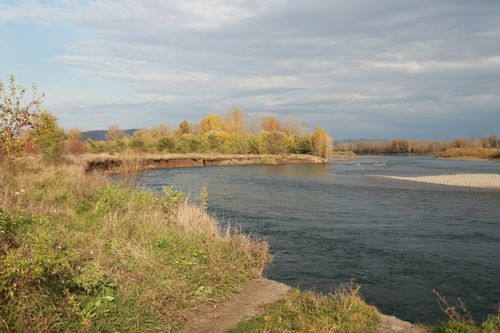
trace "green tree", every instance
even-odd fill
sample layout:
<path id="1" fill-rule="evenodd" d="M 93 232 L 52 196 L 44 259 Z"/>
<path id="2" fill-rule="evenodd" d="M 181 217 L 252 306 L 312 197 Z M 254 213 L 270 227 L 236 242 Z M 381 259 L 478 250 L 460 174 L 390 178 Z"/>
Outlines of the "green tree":
<path id="1" fill-rule="evenodd" d="M 262 139 L 265 149 L 266 153 L 271 154 L 287 154 L 288 144 L 287 138 L 284 133 L 277 131 L 272 132 L 266 132 L 262 135 Z"/>
<path id="2" fill-rule="evenodd" d="M 239 134 L 235 133 L 237 134 L 230 135 L 225 145 L 224 150 L 225 153 L 236 154 L 246 154 L 249 152 L 250 146 L 249 148 L 249 143 L 247 138 L 246 135 Z"/>
<path id="3" fill-rule="evenodd" d="M 159 139 L 156 145 L 157 150 L 161 152 L 172 152 L 174 149 L 176 145 L 176 141 L 173 137 L 169 136 L 166 136 Z"/>
<path id="4" fill-rule="evenodd" d="M 193 134 L 189 133 L 190 134 L 185 134 L 180 136 L 176 146 L 176 151 L 180 152 L 181 153 L 187 153 L 196 152 L 200 150 L 201 146 L 201 141 L 199 137 Z"/>
<path id="5" fill-rule="evenodd" d="M 224 132 L 219 130 L 211 130 L 211 131 L 204 134 L 203 135 L 202 139 L 203 143 L 202 143 L 204 152 L 205 151 L 216 152 L 220 152 L 223 146 L 227 140 L 228 135 Z"/>
<path id="6" fill-rule="evenodd" d="M 188 121 L 185 121 L 185 120 L 179 123 L 179 134 L 182 135 L 191 133 L 191 126 Z"/>
<path id="7" fill-rule="evenodd" d="M 32 139 L 39 147 L 45 161 L 53 163 L 60 160 L 64 151 L 65 145 L 65 137 L 64 130 L 57 125 L 57 119 L 47 111 L 40 113 L 40 114 L 35 123 L 32 134 Z"/>
<path id="8" fill-rule="evenodd" d="M 311 137 L 310 135 L 305 135 L 307 136 L 299 137 L 297 139 L 297 152 L 301 154 L 311 154 L 313 150 L 313 147 Z"/>
<path id="9" fill-rule="evenodd" d="M 248 138 L 248 142 L 249 148 L 248 153 L 253 154 L 261 154 L 263 151 L 262 142 L 260 137 L 255 135 L 253 135 Z"/>

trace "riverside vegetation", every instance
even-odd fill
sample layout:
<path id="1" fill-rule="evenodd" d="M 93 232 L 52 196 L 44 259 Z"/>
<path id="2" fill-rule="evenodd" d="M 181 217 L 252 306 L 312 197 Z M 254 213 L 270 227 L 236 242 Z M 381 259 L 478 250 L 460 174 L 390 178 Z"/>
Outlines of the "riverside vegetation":
<path id="1" fill-rule="evenodd" d="M 433 155 L 438 158 L 468 158 L 491 159 L 500 159 L 500 141 L 495 134 L 477 139 L 460 138 L 449 141 L 434 141 L 398 139 L 394 140 L 368 140 L 342 141 L 336 142 L 335 147 L 336 152 L 352 152 L 359 155 Z"/>
<path id="2" fill-rule="evenodd" d="M 168 332 L 178 330 L 197 309 L 220 304 L 240 289 L 251 279 L 259 276 L 270 259 L 267 243 L 247 236 L 236 229 L 221 229 L 216 220 L 206 212 L 206 190 L 201 192 L 199 203 L 190 202 L 184 194 L 168 186 L 160 196 L 135 186 L 132 181 L 111 182 L 109 178 L 99 173 L 85 173 L 81 158 L 62 155 L 73 147 L 82 148 L 81 142 L 69 139 L 58 126 L 54 117 L 41 111 L 38 99 L 23 103 L 24 90 L 15 86 L 12 79 L 11 91 L 7 93 L 0 89 L 0 264 L 0 331 L 15 332 Z M 350 285 L 339 289 L 328 296 L 294 290 L 281 301 L 269 307 L 263 315 L 241 324 L 234 332 L 374 332 L 378 319 L 378 311 L 363 301 L 356 286 Z M 491 317 L 481 328 L 453 316 L 449 323 L 433 328 L 434 332 L 498 332 L 500 323 L 498 317 Z"/>

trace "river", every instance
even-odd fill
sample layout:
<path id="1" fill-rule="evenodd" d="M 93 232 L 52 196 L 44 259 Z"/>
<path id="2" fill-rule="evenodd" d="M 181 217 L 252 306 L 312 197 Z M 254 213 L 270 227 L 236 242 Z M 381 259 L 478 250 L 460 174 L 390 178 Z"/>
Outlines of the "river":
<path id="1" fill-rule="evenodd" d="M 208 210 L 226 223 L 241 226 L 244 231 L 269 241 L 274 260 L 265 272 L 266 277 L 305 289 L 328 292 L 340 284 L 353 280 L 363 285 L 361 291 L 367 302 L 375 305 L 384 313 L 394 315 L 408 321 L 433 323 L 446 319 L 439 308 L 433 287 L 453 304 L 459 296 L 476 319 L 482 320 L 487 314 L 496 313 L 500 295 L 500 191 L 463 188 L 401 181 L 369 176 L 376 175 L 413 176 L 446 174 L 451 172 L 500 173 L 500 163 L 493 161 L 467 161 L 439 160 L 427 157 L 381 157 L 362 157 L 351 161 L 335 161 L 329 165 L 298 165 L 268 166 L 264 165 L 156 170 L 144 172 L 139 177 L 140 183 L 155 191 L 160 191 L 164 185 L 172 185 L 195 196 L 203 185 L 207 184 L 209 195 Z"/>

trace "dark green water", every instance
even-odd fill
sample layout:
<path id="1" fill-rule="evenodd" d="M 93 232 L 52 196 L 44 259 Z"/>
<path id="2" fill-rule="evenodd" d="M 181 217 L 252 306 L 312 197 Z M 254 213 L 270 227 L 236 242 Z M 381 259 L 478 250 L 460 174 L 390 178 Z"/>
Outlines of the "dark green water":
<path id="1" fill-rule="evenodd" d="M 149 171 L 141 175 L 140 182 L 156 191 L 169 184 L 196 195 L 202 185 L 207 184 L 209 192 L 209 211 L 228 223 L 241 225 L 246 232 L 268 239 L 275 259 L 265 273 L 267 277 L 301 288 L 327 292 L 339 284 L 353 279 L 362 284 L 362 292 L 367 301 L 379 307 L 381 311 L 410 321 L 433 322 L 444 320 L 432 288 L 436 289 L 453 303 L 460 296 L 477 320 L 497 311 L 497 305 L 500 300 L 500 191 L 460 188 L 392 180 L 368 176 L 375 174 L 410 176 L 444 174 L 452 172 L 500 173 L 500 163 L 492 161 L 452 161 L 418 157 L 374 157 L 334 163 L 330 165 L 251 166 L 158 170 Z"/>

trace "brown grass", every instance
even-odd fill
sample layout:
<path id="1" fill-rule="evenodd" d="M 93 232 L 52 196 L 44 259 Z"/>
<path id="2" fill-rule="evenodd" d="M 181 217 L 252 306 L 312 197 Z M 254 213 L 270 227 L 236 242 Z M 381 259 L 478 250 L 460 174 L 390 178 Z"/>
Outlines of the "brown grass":
<path id="1" fill-rule="evenodd" d="M 221 302 L 259 273 L 270 259 L 267 243 L 250 238 L 236 230 L 220 230 L 218 222 L 202 208 L 184 200 L 177 207 L 163 205 L 165 198 L 125 184 L 112 184 L 109 179 L 98 173 L 86 174 L 82 167 L 83 162 L 69 160 L 57 166 L 47 166 L 35 159 L 5 162 L 0 168 L 1 227 L 9 228 L 9 239 L 0 238 L 4 251 L 0 253 L 0 331 L 121 331 L 136 332 L 171 331 L 181 326 L 187 315 L 197 307 Z"/>

